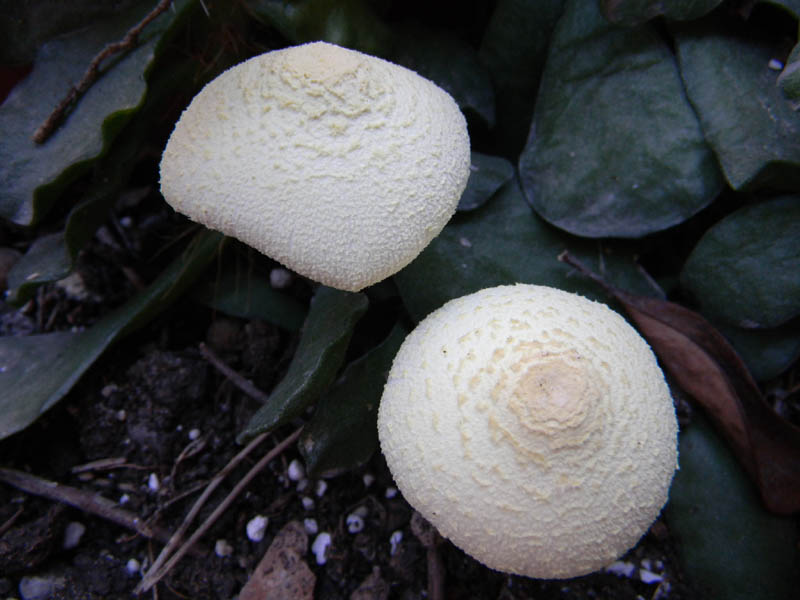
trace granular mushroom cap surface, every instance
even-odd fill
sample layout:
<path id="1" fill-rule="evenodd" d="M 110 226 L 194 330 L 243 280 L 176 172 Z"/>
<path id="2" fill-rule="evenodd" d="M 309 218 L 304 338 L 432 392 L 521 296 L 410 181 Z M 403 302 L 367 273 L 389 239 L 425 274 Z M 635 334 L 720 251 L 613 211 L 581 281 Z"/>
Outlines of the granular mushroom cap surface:
<path id="1" fill-rule="evenodd" d="M 394 361 L 380 406 L 378 423 L 381 448 L 404 498 L 455 544 L 490 568 L 540 578 L 567 578 L 589 573 L 609 564 L 634 545 L 657 517 L 665 502 L 677 460 L 677 423 L 669 390 L 649 346 L 625 320 L 607 307 L 574 294 L 542 286 L 520 285 L 491 288 L 452 301 L 425 318 L 407 338 Z"/>
<path id="2" fill-rule="evenodd" d="M 454 212 L 469 175 L 470 151 L 465 119 L 451 96 L 429 81 L 401 66 L 327 43 L 319 42 L 261 54 L 225 72 L 204 88 L 183 113 L 165 149 L 161 165 L 161 186 L 164 197 L 178 212 L 244 242 L 313 280 L 353 292 L 391 275 L 410 262 L 444 226 Z"/>

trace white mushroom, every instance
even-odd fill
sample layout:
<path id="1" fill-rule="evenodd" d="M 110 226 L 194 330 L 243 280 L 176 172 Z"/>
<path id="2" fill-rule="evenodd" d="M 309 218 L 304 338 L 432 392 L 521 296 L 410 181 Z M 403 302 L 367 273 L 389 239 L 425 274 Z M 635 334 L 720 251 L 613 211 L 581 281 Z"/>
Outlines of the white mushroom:
<path id="1" fill-rule="evenodd" d="M 439 233 L 454 212 L 469 175 L 470 153 L 465 119 L 450 95 L 410 70 L 368 55 L 320 42 L 269 52 L 251 59 L 221 74 L 197 95 L 178 121 L 164 152 L 161 164 L 161 187 L 164 197 L 176 210 L 205 225 L 239 239 L 304 276 L 336 288 L 355 291 L 386 278 L 408 264 Z"/>
<path id="2" fill-rule="evenodd" d="M 677 460 L 677 424 L 669 390 L 648 344 L 621 317 L 604 305 L 564 291 L 538 286 L 520 285 L 491 288 L 451 301 L 422 321 L 404 342 L 392 366 L 380 406 L 378 423 L 381 447 L 398 486 L 408 502 L 458 547 L 493 569 L 540 578 L 568 578 L 599 570 L 633 546 L 653 522 L 664 505 Z"/>

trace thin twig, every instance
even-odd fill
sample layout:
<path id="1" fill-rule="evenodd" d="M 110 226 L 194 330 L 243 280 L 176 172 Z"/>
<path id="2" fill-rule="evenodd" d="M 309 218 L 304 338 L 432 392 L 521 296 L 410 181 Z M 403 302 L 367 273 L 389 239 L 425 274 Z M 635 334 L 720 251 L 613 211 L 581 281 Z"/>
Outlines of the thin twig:
<path id="1" fill-rule="evenodd" d="M 87 513 L 92 514 L 132 530 L 145 537 L 157 539 L 164 542 L 168 539 L 169 533 L 159 527 L 147 524 L 136 515 L 118 507 L 114 502 L 96 493 L 65 485 L 16 470 L 0 467 L 0 480 L 22 491 L 72 506 Z"/>
<path id="2" fill-rule="evenodd" d="M 188 549 L 204 535 L 257 474 L 262 470 L 276 457 L 297 439 L 302 431 L 302 427 L 300 427 L 278 444 L 254 465 L 210 515 L 181 547 L 156 571 L 155 562 L 133 593 L 146 592 L 170 571 L 184 555 Z M 182 524 L 181 529 L 185 529 Z"/>
<path id="3" fill-rule="evenodd" d="M 44 143 L 58 127 L 63 119 L 67 110 L 86 92 L 97 79 L 100 73 L 100 65 L 107 58 L 115 54 L 132 49 L 138 41 L 138 37 L 146 26 L 169 8 L 172 0 L 160 0 L 154 9 L 150 12 L 136 25 L 128 31 L 122 40 L 109 44 L 95 56 L 79 82 L 73 86 L 44 122 L 36 131 L 33 136 L 33 141 L 38 144 Z"/>
<path id="4" fill-rule="evenodd" d="M 223 361 L 205 344 L 201 342 L 200 347 L 201 353 L 206 360 L 243 392 L 252 398 L 262 403 L 266 402 L 269 396 L 254 385 L 254 384 L 232 369 Z"/>
<path id="5" fill-rule="evenodd" d="M 157 571 L 169 557 L 174 550 L 181 542 L 187 530 L 209 497 L 234 468 L 268 436 L 264 433 L 255 438 L 223 467 L 208 484 L 205 490 L 196 501 L 179 527 L 173 534 L 137 587 L 134 593 L 140 593 L 147 590 L 150 586 L 145 587 L 149 577 Z"/>
<path id="6" fill-rule="evenodd" d="M 19 506 L 16 512 L 7 520 L 0 526 L 0 537 L 13 526 L 16 521 L 21 515 L 24 511 L 24 507 Z"/>

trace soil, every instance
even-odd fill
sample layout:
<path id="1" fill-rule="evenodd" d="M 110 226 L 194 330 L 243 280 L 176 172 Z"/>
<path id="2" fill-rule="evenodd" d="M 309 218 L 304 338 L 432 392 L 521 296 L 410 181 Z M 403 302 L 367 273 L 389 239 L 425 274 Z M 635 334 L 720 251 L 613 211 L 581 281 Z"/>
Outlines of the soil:
<path id="1" fill-rule="evenodd" d="M 205 485 L 241 449 L 235 437 L 259 405 L 207 362 L 198 348 L 204 342 L 228 364 L 267 393 L 286 371 L 297 337 L 265 322 L 229 318 L 186 298 L 143 329 L 107 351 L 64 400 L 26 430 L 0 442 L 0 465 L 96 494 L 165 532 L 175 532 Z M 329 532 L 332 542 L 321 565 L 310 547 L 317 536 L 312 529 L 299 560 L 313 573 L 314 597 L 321 600 L 383 598 L 411 600 L 429 597 L 428 558 L 439 558 L 446 599 L 683 599 L 693 597 L 683 582 L 667 525 L 659 521 L 623 560 L 634 572 L 630 577 L 603 572 L 572 580 L 540 581 L 490 571 L 444 540 L 429 555 L 415 515 L 396 489 L 380 453 L 359 469 L 322 481 L 299 478 L 288 466 L 301 457 L 294 443 L 261 472 L 200 541 L 147 596 L 160 599 L 236 599 L 277 535 L 289 522 L 315 523 L 319 532 Z M 0 598 L 127 599 L 164 544 L 75 507 L 48 500 L 0 483 Z M 165 210 L 152 189 L 122 207 L 120 216 L 143 226 L 118 231 L 105 227 L 81 256 L 72 285 L 47 285 L 20 311 L 4 305 L 0 311 L 0 328 L 6 336 L 88 326 L 137 291 L 137 281 L 149 279 L 159 267 L 130 257 L 154 255 L 148 250 L 186 226 Z M 297 421 L 275 432 L 223 482 L 194 522 L 196 527 L 260 457 L 302 423 Z M 257 541 L 247 536 L 248 523 L 259 514 L 269 519 L 263 538 Z M 306 301 L 312 291 L 306 282 L 296 280 L 290 292 Z M 31 582 L 50 586 L 49 594 L 31 596 Z M 78 540 L 65 546 L 65 533 L 85 528 Z M 658 575 L 652 584 L 641 580 L 640 568 Z M 347 521 L 354 513 L 363 517 L 363 529 Z M 18 238 L 13 245 L 22 250 L 28 241 Z M 280 592 L 270 597 L 294 597 Z"/>

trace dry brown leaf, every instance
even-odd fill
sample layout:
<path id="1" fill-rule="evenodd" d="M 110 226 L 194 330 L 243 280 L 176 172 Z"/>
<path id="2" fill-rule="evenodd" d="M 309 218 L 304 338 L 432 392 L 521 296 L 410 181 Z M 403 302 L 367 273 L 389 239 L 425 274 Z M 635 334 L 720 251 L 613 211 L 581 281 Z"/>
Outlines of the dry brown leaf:
<path id="1" fill-rule="evenodd" d="M 778 415 L 766 401 L 742 360 L 723 336 L 699 314 L 672 302 L 634 295 L 613 287 L 565 252 L 559 258 L 595 281 L 622 304 L 658 357 L 662 365 L 674 378 L 678 384 L 704 408 L 731 446 L 742 466 L 759 488 L 763 502 L 770 511 L 779 514 L 789 514 L 800 511 L 800 429 Z"/>
<path id="2" fill-rule="evenodd" d="M 276 536 L 264 556 L 239 594 L 239 600 L 313 600 L 313 592 L 316 580 L 315 576 L 304 560 L 308 544 L 308 538 L 301 523 L 297 521 L 291 521 L 284 526 Z"/>

